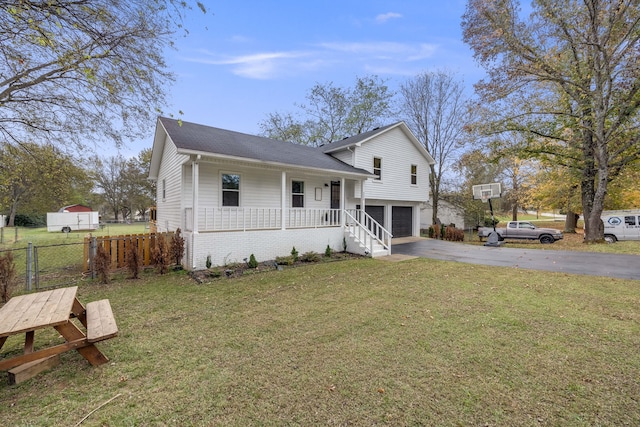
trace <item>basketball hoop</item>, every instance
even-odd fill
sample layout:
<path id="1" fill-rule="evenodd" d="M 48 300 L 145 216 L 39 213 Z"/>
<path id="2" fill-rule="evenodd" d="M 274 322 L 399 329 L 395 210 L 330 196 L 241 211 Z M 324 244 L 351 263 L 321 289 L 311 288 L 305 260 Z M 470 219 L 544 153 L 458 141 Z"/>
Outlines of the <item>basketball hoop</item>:
<path id="1" fill-rule="evenodd" d="M 484 203 L 488 203 L 491 215 L 494 233 L 497 235 L 495 224 L 495 219 L 491 199 L 497 198 L 501 197 L 501 183 L 491 183 L 487 184 L 473 185 L 472 188 L 473 198 L 476 200 L 480 200 Z"/>

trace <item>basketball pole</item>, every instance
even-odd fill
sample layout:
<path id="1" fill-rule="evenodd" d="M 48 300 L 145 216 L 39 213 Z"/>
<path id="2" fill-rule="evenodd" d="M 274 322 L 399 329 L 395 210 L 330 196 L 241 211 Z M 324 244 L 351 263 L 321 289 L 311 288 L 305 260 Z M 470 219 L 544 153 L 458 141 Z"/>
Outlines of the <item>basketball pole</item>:
<path id="1" fill-rule="evenodd" d="M 493 231 L 496 232 L 496 230 L 494 214 L 492 206 L 491 198 L 488 198 L 488 201 L 490 209 L 491 217 L 492 221 Z"/>

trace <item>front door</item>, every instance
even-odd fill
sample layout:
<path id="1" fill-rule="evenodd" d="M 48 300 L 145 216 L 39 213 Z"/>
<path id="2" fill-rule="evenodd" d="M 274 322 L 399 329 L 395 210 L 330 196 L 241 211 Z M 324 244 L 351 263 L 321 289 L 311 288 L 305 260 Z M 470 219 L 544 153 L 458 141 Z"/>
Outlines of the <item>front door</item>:
<path id="1" fill-rule="evenodd" d="M 331 181 L 331 193 L 330 208 L 333 209 L 339 210 L 341 206 L 341 190 L 340 181 Z M 334 216 L 333 221 L 334 224 L 338 224 L 340 219 L 340 215 L 339 211 L 333 213 Z"/>

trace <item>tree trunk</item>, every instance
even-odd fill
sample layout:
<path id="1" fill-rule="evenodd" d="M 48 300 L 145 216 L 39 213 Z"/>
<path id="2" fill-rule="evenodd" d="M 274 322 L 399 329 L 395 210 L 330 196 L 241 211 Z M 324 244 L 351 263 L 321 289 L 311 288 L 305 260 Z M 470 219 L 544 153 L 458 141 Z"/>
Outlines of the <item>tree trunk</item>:
<path id="1" fill-rule="evenodd" d="M 518 219 L 518 204 L 514 202 L 512 205 L 512 221 L 517 221 Z"/>
<path id="2" fill-rule="evenodd" d="M 570 209 L 568 209 L 566 215 L 565 223 L 564 228 L 564 233 L 572 233 L 572 234 L 576 233 L 577 219 L 578 221 L 579 216 Z"/>
<path id="3" fill-rule="evenodd" d="M 432 198 L 431 202 L 433 210 L 432 215 L 432 224 L 438 224 L 438 212 L 439 190 L 439 179 L 436 174 L 434 165 L 430 165 L 430 171 L 431 177 L 430 175 L 431 198 Z"/>
<path id="4" fill-rule="evenodd" d="M 10 227 L 14 227 L 15 225 L 16 208 L 16 204 L 12 203 L 10 209 L 9 217 L 7 226 Z"/>

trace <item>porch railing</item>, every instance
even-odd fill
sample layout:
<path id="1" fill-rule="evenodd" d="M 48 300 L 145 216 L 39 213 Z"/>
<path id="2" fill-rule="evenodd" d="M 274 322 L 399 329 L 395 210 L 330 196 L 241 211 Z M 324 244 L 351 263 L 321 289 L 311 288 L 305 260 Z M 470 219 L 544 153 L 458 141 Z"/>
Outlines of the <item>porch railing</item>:
<path id="1" fill-rule="evenodd" d="M 368 214 L 362 210 L 358 209 L 345 210 L 345 226 L 353 237 L 372 252 L 375 243 L 379 243 L 382 247 L 390 253 L 391 247 L 391 242 L 392 234 L 376 221 Z"/>
<path id="2" fill-rule="evenodd" d="M 222 208 L 201 208 L 199 218 L 198 230 L 203 232 L 208 231 L 239 231 L 273 229 L 282 229 L 282 210 L 278 208 L 220 207 Z M 312 228 L 340 226 L 340 209 L 314 209 L 292 208 L 285 211 L 285 228 Z M 185 208 L 185 231 L 193 231 L 193 221 L 192 208 Z"/>

